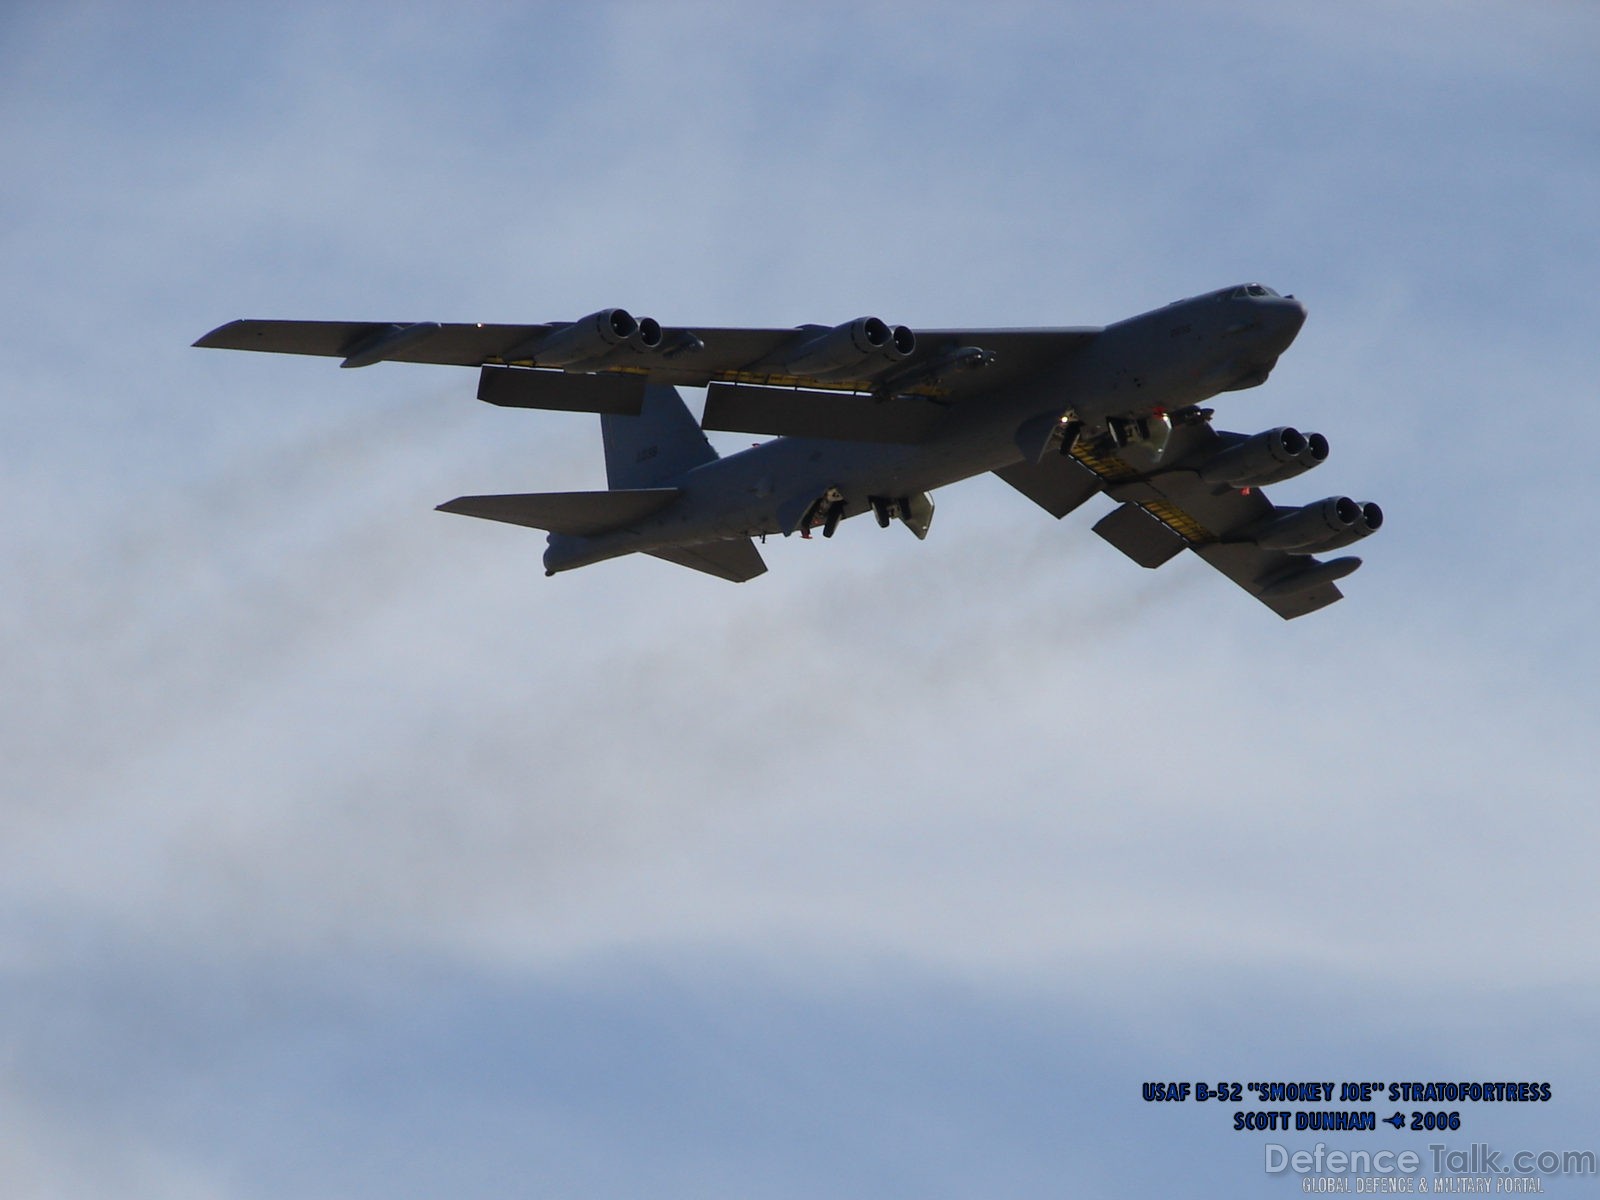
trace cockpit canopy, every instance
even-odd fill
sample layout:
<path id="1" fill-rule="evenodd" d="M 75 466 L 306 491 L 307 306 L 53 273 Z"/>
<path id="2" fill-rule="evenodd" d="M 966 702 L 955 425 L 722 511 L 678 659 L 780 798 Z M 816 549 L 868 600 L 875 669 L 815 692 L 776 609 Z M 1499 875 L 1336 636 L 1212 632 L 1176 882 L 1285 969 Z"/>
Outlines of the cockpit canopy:
<path id="1" fill-rule="evenodd" d="M 1216 294 L 1217 298 L 1230 300 L 1254 297 L 1280 297 L 1280 293 L 1268 286 L 1258 283 L 1249 283 L 1222 291 Z"/>

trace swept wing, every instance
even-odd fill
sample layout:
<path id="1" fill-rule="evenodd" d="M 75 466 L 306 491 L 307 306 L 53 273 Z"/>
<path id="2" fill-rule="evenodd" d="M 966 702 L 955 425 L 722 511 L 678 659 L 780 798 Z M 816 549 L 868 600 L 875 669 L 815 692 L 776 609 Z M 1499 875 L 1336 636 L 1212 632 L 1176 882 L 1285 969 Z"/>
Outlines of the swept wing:
<path id="1" fill-rule="evenodd" d="M 334 357 L 350 367 L 387 361 L 487 368 L 481 388 L 503 405 L 584 409 L 591 399 L 613 412 L 623 390 L 585 392 L 574 385 L 578 376 L 700 388 L 714 382 L 949 397 L 994 387 L 1056 361 L 1099 332 L 1094 328 L 893 331 L 906 337 L 877 348 L 856 335 L 864 325 L 884 326 L 870 317 L 836 327 L 808 325 L 791 328 L 683 328 L 636 321 L 622 310 L 607 310 L 574 323 L 500 324 L 237 320 L 212 330 L 194 344 L 199 347 Z"/>
<path id="2" fill-rule="evenodd" d="M 1342 598 L 1334 581 L 1356 570 L 1362 560 L 1353 556 L 1322 560 L 1307 552 L 1342 547 L 1376 530 L 1382 518 L 1375 505 L 1358 506 L 1337 497 L 1298 510 L 1275 506 L 1259 488 L 1206 481 L 1204 467 L 1223 452 L 1247 440 L 1241 435 L 1214 431 L 1204 410 L 1197 410 L 1175 425 L 1158 469 L 1143 471 L 1116 456 L 1079 442 L 1067 454 L 1048 453 L 1037 462 L 1022 462 L 994 472 L 1059 519 L 1101 491 L 1120 505 L 1095 524 L 1095 532 L 1145 568 L 1156 568 L 1188 548 L 1287 620 L 1312 612 Z M 1325 533 L 1317 522 L 1324 506 L 1330 517 Z M 1291 522 L 1316 531 L 1295 536 Z"/>

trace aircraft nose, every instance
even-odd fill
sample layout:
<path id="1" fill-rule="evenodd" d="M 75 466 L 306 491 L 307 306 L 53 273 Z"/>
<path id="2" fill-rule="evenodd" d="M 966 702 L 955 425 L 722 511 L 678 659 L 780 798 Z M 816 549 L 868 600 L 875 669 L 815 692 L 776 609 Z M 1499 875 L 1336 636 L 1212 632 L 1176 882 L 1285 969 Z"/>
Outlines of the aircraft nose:
<path id="1" fill-rule="evenodd" d="M 1269 320 L 1282 338 L 1284 347 L 1293 341 L 1306 320 L 1307 310 L 1304 304 L 1293 296 L 1275 298 L 1272 304 L 1272 314 Z"/>

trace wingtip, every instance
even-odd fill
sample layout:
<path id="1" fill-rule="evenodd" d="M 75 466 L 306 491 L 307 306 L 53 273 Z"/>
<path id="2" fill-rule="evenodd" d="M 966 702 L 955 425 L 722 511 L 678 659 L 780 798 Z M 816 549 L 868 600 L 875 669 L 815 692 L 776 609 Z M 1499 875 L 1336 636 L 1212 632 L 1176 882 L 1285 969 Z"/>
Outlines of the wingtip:
<path id="1" fill-rule="evenodd" d="M 213 348 L 217 345 L 221 335 L 231 328 L 239 324 L 243 319 L 236 319 L 218 326 L 209 331 L 191 344 L 191 348 Z"/>

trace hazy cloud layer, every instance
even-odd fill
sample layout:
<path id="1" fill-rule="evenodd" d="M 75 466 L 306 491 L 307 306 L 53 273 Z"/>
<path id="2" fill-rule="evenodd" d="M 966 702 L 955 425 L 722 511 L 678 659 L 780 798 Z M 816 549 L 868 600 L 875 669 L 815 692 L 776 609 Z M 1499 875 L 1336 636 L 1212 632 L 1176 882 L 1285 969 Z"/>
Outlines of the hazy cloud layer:
<path id="1" fill-rule="evenodd" d="M 14 181 L 0 198 L 0 250 L 14 278 L 0 360 L 8 580 L 0 597 L 0 1023 L 0 1171 L 27 1195 L 816 1194 L 1237 1193 L 1262 1175 L 1259 1142 L 1227 1131 L 1221 1112 L 1144 1111 L 1143 1077 L 1549 1077 L 1558 1099 L 1538 1114 L 1474 1109 L 1471 1136 L 1543 1146 L 1592 1138 L 1597 949 L 1591 749 L 1598 679 L 1585 453 L 1600 431 L 1592 404 L 1599 21 L 1583 6 L 1359 6 L 1319 15 L 1226 5 L 826 9 L 729 17 L 714 6 L 421 10 L 280 7 L 248 15 L 19 6 L 0 20 L 0 122 Z M 994 479 L 946 489 L 928 542 L 850 522 L 833 542 L 770 541 L 770 574 L 741 588 L 641 559 L 544 580 L 537 534 L 430 512 L 462 492 L 598 487 L 604 476 L 593 419 L 476 406 L 470 372 L 205 353 L 187 344 L 233 316 L 548 321 L 619 303 L 675 323 L 791 323 L 875 313 L 914 325 L 1097 323 L 1247 277 L 1298 293 L 1312 318 L 1268 386 L 1217 403 L 1224 428 L 1321 428 L 1335 456 L 1286 499 L 1347 490 L 1390 514 L 1344 604 L 1285 626 L 1195 560 L 1145 574 L 1090 535 L 1091 514 L 1056 523 Z"/>

